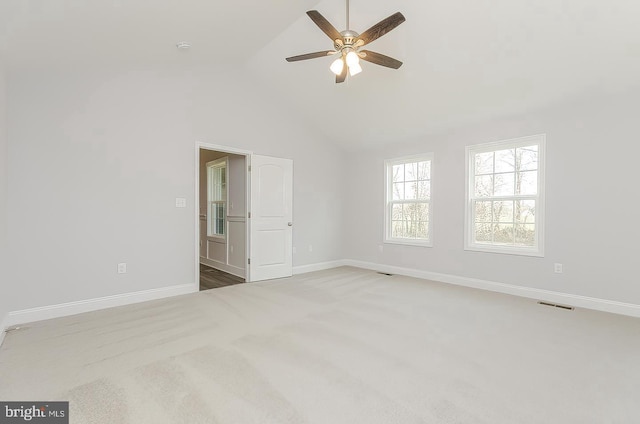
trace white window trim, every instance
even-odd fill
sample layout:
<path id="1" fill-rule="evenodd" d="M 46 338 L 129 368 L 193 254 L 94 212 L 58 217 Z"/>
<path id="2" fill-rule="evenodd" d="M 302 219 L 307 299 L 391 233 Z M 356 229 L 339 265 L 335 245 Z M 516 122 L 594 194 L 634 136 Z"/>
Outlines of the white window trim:
<path id="1" fill-rule="evenodd" d="M 433 172 L 434 168 L 433 153 L 426 153 L 384 160 L 384 177 L 385 181 L 384 200 L 384 218 L 383 243 L 388 244 L 392 244 L 423 247 L 433 247 L 433 204 L 432 195 L 429 199 L 429 240 L 422 241 L 402 238 L 392 238 L 390 235 L 390 211 L 388 197 L 392 189 L 391 184 L 391 180 L 389 174 L 389 169 L 394 165 L 410 162 L 426 161 L 430 161 L 430 181 L 433 182 Z M 434 188 L 431 185 L 431 190 Z"/>
<path id="2" fill-rule="evenodd" d="M 225 230 L 224 234 L 209 234 L 209 230 L 211 224 L 209 220 L 211 219 L 209 212 L 209 169 L 212 168 L 225 167 L 225 197 L 224 201 L 225 206 L 225 210 L 227 210 L 227 207 L 229 195 L 229 184 L 228 180 L 229 174 L 229 160 L 228 156 L 225 156 L 206 163 L 207 175 L 207 237 L 226 241 L 227 239 L 228 227 L 226 213 L 225 216 Z"/>
<path id="3" fill-rule="evenodd" d="M 540 257 L 544 257 L 544 245 L 545 195 L 545 164 L 546 134 L 539 134 L 530 136 L 475 145 L 466 146 L 465 171 L 465 232 L 464 249 L 470 251 Z M 498 150 L 507 147 L 519 147 L 538 144 L 538 194 L 532 197 L 536 199 L 536 242 L 534 247 L 502 246 L 473 243 L 474 227 L 472 205 L 470 180 L 474 165 L 470 159 L 472 154 L 481 153 Z"/>

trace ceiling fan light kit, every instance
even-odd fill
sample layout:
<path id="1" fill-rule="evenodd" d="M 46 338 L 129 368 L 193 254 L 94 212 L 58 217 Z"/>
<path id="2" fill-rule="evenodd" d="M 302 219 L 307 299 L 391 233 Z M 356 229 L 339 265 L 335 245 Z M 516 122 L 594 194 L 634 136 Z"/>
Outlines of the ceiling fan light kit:
<path id="1" fill-rule="evenodd" d="M 330 69 L 336 76 L 336 83 L 341 83 L 345 81 L 348 73 L 352 77 L 363 71 L 359 59 L 382 66 L 394 69 L 398 69 L 402 64 L 402 62 L 390 57 L 369 50 L 359 50 L 363 46 L 370 43 L 384 35 L 405 21 L 405 17 L 399 12 L 394 14 L 379 22 L 361 34 L 349 29 L 349 0 L 346 0 L 346 19 L 347 29 L 340 32 L 316 10 L 307 11 L 307 14 L 313 21 L 334 43 L 334 50 L 328 50 L 294 56 L 286 58 L 287 62 L 292 62 L 335 55 L 339 53 L 339 57 L 332 62 Z"/>

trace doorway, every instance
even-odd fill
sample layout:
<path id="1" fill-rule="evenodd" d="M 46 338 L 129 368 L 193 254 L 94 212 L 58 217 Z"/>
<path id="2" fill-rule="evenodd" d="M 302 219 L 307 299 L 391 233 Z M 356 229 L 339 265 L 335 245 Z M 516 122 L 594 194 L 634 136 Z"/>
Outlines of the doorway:
<path id="1" fill-rule="evenodd" d="M 248 230 L 247 215 L 247 155 L 200 147 L 198 153 L 199 170 L 198 174 L 199 188 L 198 192 L 199 232 L 199 286 L 202 290 L 245 282 L 247 275 L 247 236 Z"/>
<path id="2" fill-rule="evenodd" d="M 201 266 L 207 266 L 249 282 L 288 277 L 292 275 L 293 193 L 293 161 L 289 159 L 257 155 L 250 152 L 196 141 L 195 151 L 196 161 L 195 183 L 196 187 L 195 216 L 195 232 L 196 236 L 195 265 L 196 284 L 200 284 Z"/>

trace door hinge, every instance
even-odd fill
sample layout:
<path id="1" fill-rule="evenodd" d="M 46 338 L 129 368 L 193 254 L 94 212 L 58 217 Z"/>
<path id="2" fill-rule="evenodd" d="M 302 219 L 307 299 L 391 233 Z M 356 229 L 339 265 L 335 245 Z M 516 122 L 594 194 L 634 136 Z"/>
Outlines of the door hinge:
<path id="1" fill-rule="evenodd" d="M 250 263 L 250 258 L 248 258 L 248 263 L 250 266 L 251 261 Z"/>
<path id="2" fill-rule="evenodd" d="M 251 165 L 249 165 L 248 168 L 248 172 L 251 172 Z"/>
<path id="3" fill-rule="evenodd" d="M 251 212 L 248 212 L 248 218 L 251 218 Z"/>

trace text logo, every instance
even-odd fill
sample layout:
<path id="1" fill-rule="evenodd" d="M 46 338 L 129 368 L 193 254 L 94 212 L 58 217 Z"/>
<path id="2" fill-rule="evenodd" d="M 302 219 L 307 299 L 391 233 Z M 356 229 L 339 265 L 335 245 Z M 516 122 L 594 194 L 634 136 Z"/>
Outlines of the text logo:
<path id="1" fill-rule="evenodd" d="M 37 424 L 69 424 L 69 402 L 42 402 L 26 401 L 24 402 L 0 402 L 0 424 L 34 423 Z"/>

